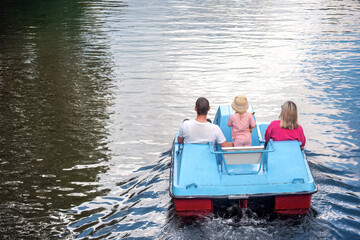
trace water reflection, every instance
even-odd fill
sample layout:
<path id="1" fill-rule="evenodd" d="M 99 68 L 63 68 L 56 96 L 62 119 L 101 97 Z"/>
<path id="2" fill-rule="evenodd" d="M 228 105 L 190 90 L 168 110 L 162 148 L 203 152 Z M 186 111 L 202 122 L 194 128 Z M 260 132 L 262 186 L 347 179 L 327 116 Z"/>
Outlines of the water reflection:
<path id="1" fill-rule="evenodd" d="M 97 187 L 97 177 L 99 173 L 105 171 L 108 154 L 106 138 L 107 134 L 106 128 L 108 117 L 107 107 L 111 104 L 110 94 L 112 86 L 110 82 L 112 63 L 109 57 L 106 39 L 101 31 L 94 33 L 98 23 L 86 18 L 86 4 L 72 1 L 38 1 L 34 2 L 22 1 L 2 1 L 0 5 L 1 10 L 0 37 L 1 46 L 0 77 L 1 126 L 0 143 L 1 179 L 5 179 L 0 184 L 1 197 L 0 227 L 3 237 L 20 238 L 26 236 L 35 238 L 39 233 L 28 229 L 42 229 L 41 234 L 48 235 L 54 225 L 61 224 L 62 218 L 58 210 L 67 209 L 99 194 Z M 85 20 L 87 29 L 82 29 Z"/>
<path id="2" fill-rule="evenodd" d="M 74 216 L 77 220 L 69 224 L 69 229 L 73 235 L 79 238 L 124 238 L 129 237 L 142 239 L 147 238 L 152 239 L 157 233 L 158 229 L 164 222 L 163 214 L 167 211 L 168 201 L 167 197 L 163 197 L 167 195 L 168 173 L 170 151 L 161 154 L 160 159 L 155 165 L 143 167 L 134 171 L 133 176 L 124 181 L 118 182 L 105 197 L 96 197 L 93 201 L 84 203 L 72 209 Z"/>
<path id="3" fill-rule="evenodd" d="M 187 239 L 192 238 L 237 238 L 247 236 L 251 238 L 358 238 L 359 204 L 358 164 L 359 160 L 358 120 L 359 114 L 359 32 L 358 3 L 353 1 L 321 1 L 301 0 L 289 2 L 269 1 L 180 1 L 176 0 L 120 1 L 44 1 L 6 0 L 0 2 L 0 149 L 0 187 L 0 230 L 3 238 L 109 238 Z M 291 99 L 299 105 L 300 119 L 308 139 L 306 150 L 319 191 L 313 198 L 312 212 L 300 221 L 275 219 L 252 214 L 246 218 L 228 218 L 220 216 L 184 225 L 174 214 L 168 191 L 170 148 L 176 131 L 184 117 L 194 117 L 193 103 L 201 95 L 208 97 L 211 104 L 210 119 L 214 116 L 218 105 L 227 104 L 240 92 L 245 93 L 256 111 L 258 121 L 277 119 L 283 101 Z"/>

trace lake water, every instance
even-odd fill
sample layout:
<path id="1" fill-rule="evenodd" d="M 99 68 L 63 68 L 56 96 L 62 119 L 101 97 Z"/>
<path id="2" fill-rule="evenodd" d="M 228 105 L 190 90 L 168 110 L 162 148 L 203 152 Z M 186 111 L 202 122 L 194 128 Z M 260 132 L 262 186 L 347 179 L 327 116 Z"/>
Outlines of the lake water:
<path id="1" fill-rule="evenodd" d="M 355 0 L 293 0 L 287 1 L 265 0 L 194 0 L 182 1 L 178 0 L 78 1 L 73 0 L 51 1 L 1 0 L 0 8 L 0 239 L 264 239 L 360 239 L 360 100 L 360 2 Z M 252 214 L 240 217 L 214 217 L 185 223 L 175 215 L 168 191 L 172 140 L 183 119 L 195 117 L 194 102 L 200 96 L 208 97 L 212 106 L 208 117 L 213 118 L 219 105 L 231 103 L 236 94 L 245 94 L 255 110 L 257 120 L 270 121 L 278 118 L 281 104 L 287 100 L 293 100 L 299 107 L 299 120 L 307 136 L 306 153 L 319 191 L 313 195 L 311 212 L 301 219 L 282 219 Z"/>

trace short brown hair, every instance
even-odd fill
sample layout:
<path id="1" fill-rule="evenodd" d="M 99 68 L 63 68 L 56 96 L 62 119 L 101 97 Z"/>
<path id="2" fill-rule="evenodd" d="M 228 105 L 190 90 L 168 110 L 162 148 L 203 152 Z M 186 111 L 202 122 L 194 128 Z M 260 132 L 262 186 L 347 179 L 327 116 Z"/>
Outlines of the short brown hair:
<path id="1" fill-rule="evenodd" d="M 201 97 L 197 99 L 196 104 L 196 110 L 198 115 L 207 115 L 209 108 L 209 102 L 206 98 L 202 97 Z"/>
<path id="2" fill-rule="evenodd" d="M 279 117 L 280 119 L 280 126 L 281 128 L 290 129 L 296 129 L 299 127 L 298 120 L 298 116 L 297 107 L 295 103 L 291 101 L 286 101 L 281 107 L 281 113 Z"/>

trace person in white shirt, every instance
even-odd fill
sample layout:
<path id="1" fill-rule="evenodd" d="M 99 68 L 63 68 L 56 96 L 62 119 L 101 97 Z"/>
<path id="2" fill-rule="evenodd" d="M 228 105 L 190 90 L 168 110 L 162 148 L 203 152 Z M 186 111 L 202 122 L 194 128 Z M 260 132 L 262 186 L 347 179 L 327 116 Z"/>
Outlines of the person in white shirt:
<path id="1" fill-rule="evenodd" d="M 200 143 L 205 144 L 209 142 L 216 142 L 222 147 L 233 147 L 233 142 L 227 142 L 226 139 L 219 126 L 208 122 L 207 118 L 207 114 L 210 109 L 209 102 L 205 97 L 201 97 L 196 100 L 195 110 L 197 113 L 197 117 L 192 120 L 188 120 L 183 122 L 179 130 L 178 138 L 177 139 L 179 144 L 188 143 Z"/>

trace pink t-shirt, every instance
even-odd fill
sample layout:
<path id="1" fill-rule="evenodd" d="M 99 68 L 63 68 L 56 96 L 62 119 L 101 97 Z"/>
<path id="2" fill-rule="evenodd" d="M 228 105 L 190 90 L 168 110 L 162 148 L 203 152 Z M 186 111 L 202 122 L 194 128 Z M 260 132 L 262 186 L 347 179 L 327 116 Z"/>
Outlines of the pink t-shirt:
<path id="1" fill-rule="evenodd" d="M 251 135 L 249 127 L 255 128 L 256 125 L 253 117 L 251 113 L 247 112 L 246 112 L 242 114 L 237 113 L 233 114 L 229 117 L 228 124 L 229 127 L 232 127 L 232 138 L 235 139 L 240 137 L 250 139 L 250 144 L 251 142 Z"/>
<path id="2" fill-rule="evenodd" d="M 269 126 L 267 128 L 265 134 L 265 141 L 268 142 L 271 138 L 275 141 L 296 140 L 302 143 L 301 148 L 305 147 L 306 139 L 303 130 L 304 129 L 300 126 L 296 129 L 285 129 L 280 127 L 280 120 L 276 120 L 271 122 Z"/>

